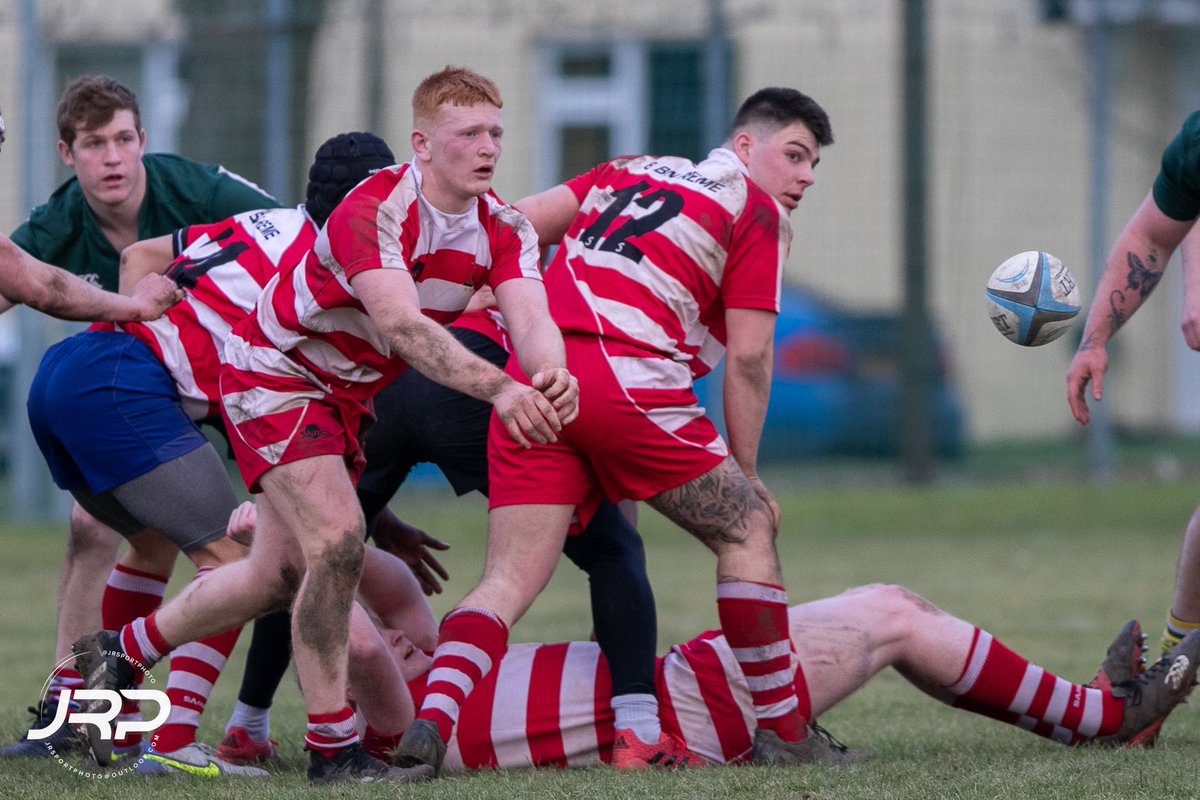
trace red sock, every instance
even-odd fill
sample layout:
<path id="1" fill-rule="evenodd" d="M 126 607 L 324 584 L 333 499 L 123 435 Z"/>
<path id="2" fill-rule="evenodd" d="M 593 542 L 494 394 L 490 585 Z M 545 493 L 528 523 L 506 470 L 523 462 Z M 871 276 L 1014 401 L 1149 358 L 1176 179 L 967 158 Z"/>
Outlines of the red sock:
<path id="1" fill-rule="evenodd" d="M 461 608 L 453 611 L 444 618 L 439 631 L 439 641 L 428 677 L 426 693 L 418 718 L 435 722 L 444 742 L 448 743 L 458 719 L 461 705 L 470 694 L 475 685 L 498 664 L 506 651 L 509 631 L 507 625 L 492 613 L 479 609 Z"/>
<path id="2" fill-rule="evenodd" d="M 241 631 L 239 627 L 200 641 L 182 645 L 172 652 L 166 692 L 171 703 L 171 711 L 166 722 L 154 734 L 153 745 L 157 751 L 168 753 L 194 742 L 200 719 L 214 685 L 239 637 Z"/>
<path id="3" fill-rule="evenodd" d="M 355 712 L 348 704 L 340 711 L 328 714 L 309 714 L 305 742 L 306 748 L 328 758 L 332 757 L 345 748 L 357 743 L 359 738 L 355 725 Z"/>
<path id="4" fill-rule="evenodd" d="M 1125 702 L 1112 696 L 1111 691 L 1090 688 L 1069 682 L 1031 663 L 1002 644 L 985 631 L 977 629 L 961 678 L 948 690 L 957 696 L 952 705 L 1024 728 L 1044 737 L 1067 743 L 1113 734 L 1121 727 Z"/>
<path id="5" fill-rule="evenodd" d="M 118 634 L 123 652 L 134 662 L 135 672 L 141 671 L 139 666 L 148 670 L 162 660 L 173 648 L 165 639 L 159 631 L 155 620 L 156 612 L 152 612 L 144 617 L 140 617 L 122 627 Z"/>
<path id="6" fill-rule="evenodd" d="M 147 615 L 159 607 L 166 590 L 169 577 L 136 570 L 117 563 L 110 574 L 102 598 L 102 624 L 105 629 L 115 630 L 139 617 Z"/>
<path id="7" fill-rule="evenodd" d="M 792 663 L 788 618 L 787 595 L 783 587 L 747 581 L 717 584 L 717 606 L 722 629 L 748 682 L 758 727 L 774 730 L 784 741 L 801 741 L 807 736 L 806 727 L 810 701 L 805 696 L 803 712 L 795 683 L 795 670 Z"/>
<path id="8" fill-rule="evenodd" d="M 362 746 L 373 757 L 386 763 L 391 763 L 396 749 L 404 731 L 391 734 L 382 734 L 368 725 L 361 739 Z"/>

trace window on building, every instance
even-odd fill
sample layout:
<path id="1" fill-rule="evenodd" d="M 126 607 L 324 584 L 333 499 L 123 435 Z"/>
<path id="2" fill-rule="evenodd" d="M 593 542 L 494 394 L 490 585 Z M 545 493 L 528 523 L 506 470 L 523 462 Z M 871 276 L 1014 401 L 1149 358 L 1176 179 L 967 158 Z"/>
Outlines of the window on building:
<path id="1" fill-rule="evenodd" d="M 705 141 L 704 124 L 708 94 L 704 80 L 705 41 L 676 41 L 615 40 L 607 42 L 547 42 L 539 49 L 539 121 L 535 178 L 538 187 L 548 186 L 579 174 L 599 162 L 622 154 L 663 153 L 699 159 L 717 142 Z"/>

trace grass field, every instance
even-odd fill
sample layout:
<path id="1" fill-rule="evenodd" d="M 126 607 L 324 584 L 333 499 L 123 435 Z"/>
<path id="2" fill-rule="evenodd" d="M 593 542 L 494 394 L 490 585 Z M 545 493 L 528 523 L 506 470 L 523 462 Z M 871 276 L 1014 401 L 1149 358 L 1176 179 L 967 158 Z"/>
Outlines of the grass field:
<path id="1" fill-rule="evenodd" d="M 1006 470 L 1009 482 L 969 480 L 962 464 L 931 489 L 898 486 L 885 467 L 871 466 L 840 475 L 835 467 L 766 473 L 784 508 L 785 523 L 779 544 L 793 601 L 834 593 L 850 586 L 875 581 L 902 583 L 983 628 L 1044 667 L 1079 681 L 1092 677 L 1110 638 L 1127 618 L 1139 616 L 1155 640 L 1170 596 L 1181 531 L 1200 494 L 1187 469 L 1166 470 L 1175 480 L 1150 480 L 1160 469 L 1151 458 L 1107 489 L 1094 487 L 1066 468 L 1036 475 Z M 726 768 L 683 774 L 619 775 L 607 769 L 480 774 L 413 788 L 357 787 L 336 789 L 337 797 L 490 798 L 828 798 L 1148 798 L 1200 796 L 1192 777 L 1200 747 L 1200 713 L 1185 705 L 1170 719 L 1156 750 L 1128 752 L 1064 748 L 1009 727 L 936 704 L 889 672 L 821 720 L 839 739 L 870 752 L 872 761 L 854 768 Z M 65 534 L 55 527 L 4 526 L 4 556 L 0 571 L 0 735 L 16 737 L 28 720 L 23 713 L 50 668 L 55 585 Z M 55 763 L 0 763 L 0 798 L 178 797 L 185 791 L 192 800 L 233 797 L 278 798 L 321 794 L 303 782 L 303 710 L 294 683 L 288 680 L 277 700 L 272 722 L 286 763 L 267 781 L 195 785 L 122 777 L 104 780 L 81 778 Z M 660 649 L 716 625 L 712 560 L 703 549 L 648 510 L 641 519 L 659 604 Z M 445 558 L 455 580 L 433 603 L 439 614 L 450 608 L 478 575 L 482 561 L 484 507 L 479 499 L 454 500 L 447 492 L 432 490 L 405 495 L 402 510 L 406 517 L 454 545 Z M 515 640 L 553 641 L 585 637 L 590 629 L 583 576 L 568 564 L 514 633 Z M 236 693 L 245 641 L 241 642 L 212 700 L 200 738 L 215 743 Z"/>

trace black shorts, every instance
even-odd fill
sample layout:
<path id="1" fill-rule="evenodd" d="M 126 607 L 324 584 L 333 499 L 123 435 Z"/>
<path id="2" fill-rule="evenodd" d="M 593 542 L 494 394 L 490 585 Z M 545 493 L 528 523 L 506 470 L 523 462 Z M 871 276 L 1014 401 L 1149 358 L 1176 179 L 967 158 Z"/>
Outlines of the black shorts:
<path id="1" fill-rule="evenodd" d="M 487 441 L 492 405 L 432 381 L 414 368 L 410 368 L 374 398 L 376 420 L 365 433 L 364 446 L 366 468 L 359 481 L 359 492 L 368 521 L 386 504 L 403 483 L 415 465 L 431 462 L 439 468 L 458 495 L 479 491 L 486 494 L 488 486 Z M 486 336 L 475 331 L 451 328 L 450 332 L 471 352 L 503 369 L 509 355 L 506 350 Z"/>

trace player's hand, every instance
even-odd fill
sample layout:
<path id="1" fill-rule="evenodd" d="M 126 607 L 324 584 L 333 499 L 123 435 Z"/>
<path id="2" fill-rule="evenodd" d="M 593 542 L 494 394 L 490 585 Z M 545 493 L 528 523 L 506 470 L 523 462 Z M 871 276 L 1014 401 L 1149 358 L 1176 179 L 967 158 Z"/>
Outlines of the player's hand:
<path id="1" fill-rule="evenodd" d="M 1072 413 L 1076 420 L 1082 424 L 1086 424 L 1091 420 L 1085 394 L 1089 381 L 1092 385 L 1092 398 L 1097 402 L 1101 400 L 1103 395 L 1103 380 L 1109 364 L 1109 358 L 1105 347 L 1090 347 L 1078 351 L 1072 361 L 1067 374 L 1068 400 Z"/>
<path id="2" fill-rule="evenodd" d="M 541 392 L 553 405 L 563 426 L 570 424 L 578 415 L 578 404 L 579 388 L 577 379 L 565 368 L 555 368 L 539 372 L 532 377 L 532 385 Z"/>
<path id="3" fill-rule="evenodd" d="M 407 564 L 417 579 L 425 595 L 440 594 L 444 589 L 434 573 L 443 580 L 449 580 L 449 572 L 430 551 L 435 550 L 444 551 L 449 549 L 450 545 L 435 538 L 398 518 L 391 510 L 385 508 L 376 518 L 371 532 L 377 547 L 399 558 Z"/>
<path id="4" fill-rule="evenodd" d="M 185 298 L 185 292 L 172 280 L 156 273 L 150 273 L 137 282 L 130 296 L 140 308 L 139 321 L 147 321 L 157 319 L 170 308 Z"/>
<path id="5" fill-rule="evenodd" d="M 778 533 L 781 522 L 781 509 L 776 499 L 773 494 L 765 485 L 759 476 L 746 476 L 756 494 L 767 506 L 772 518 L 774 531 Z"/>
<path id="6" fill-rule="evenodd" d="M 534 444 L 548 444 L 557 441 L 556 432 L 561 430 L 562 424 L 552 402 L 538 389 L 510 380 L 494 397 L 492 402 L 497 415 L 515 441 L 524 448 L 530 448 Z"/>
<path id="7" fill-rule="evenodd" d="M 1200 308 L 1192 308 L 1191 293 L 1185 292 L 1185 298 L 1181 328 L 1188 347 L 1193 350 L 1200 351 Z"/>
<path id="8" fill-rule="evenodd" d="M 255 503 L 251 501 L 244 501 L 232 512 L 227 525 L 227 537 L 246 547 L 250 547 L 253 540 L 255 530 L 257 511 Z"/>

